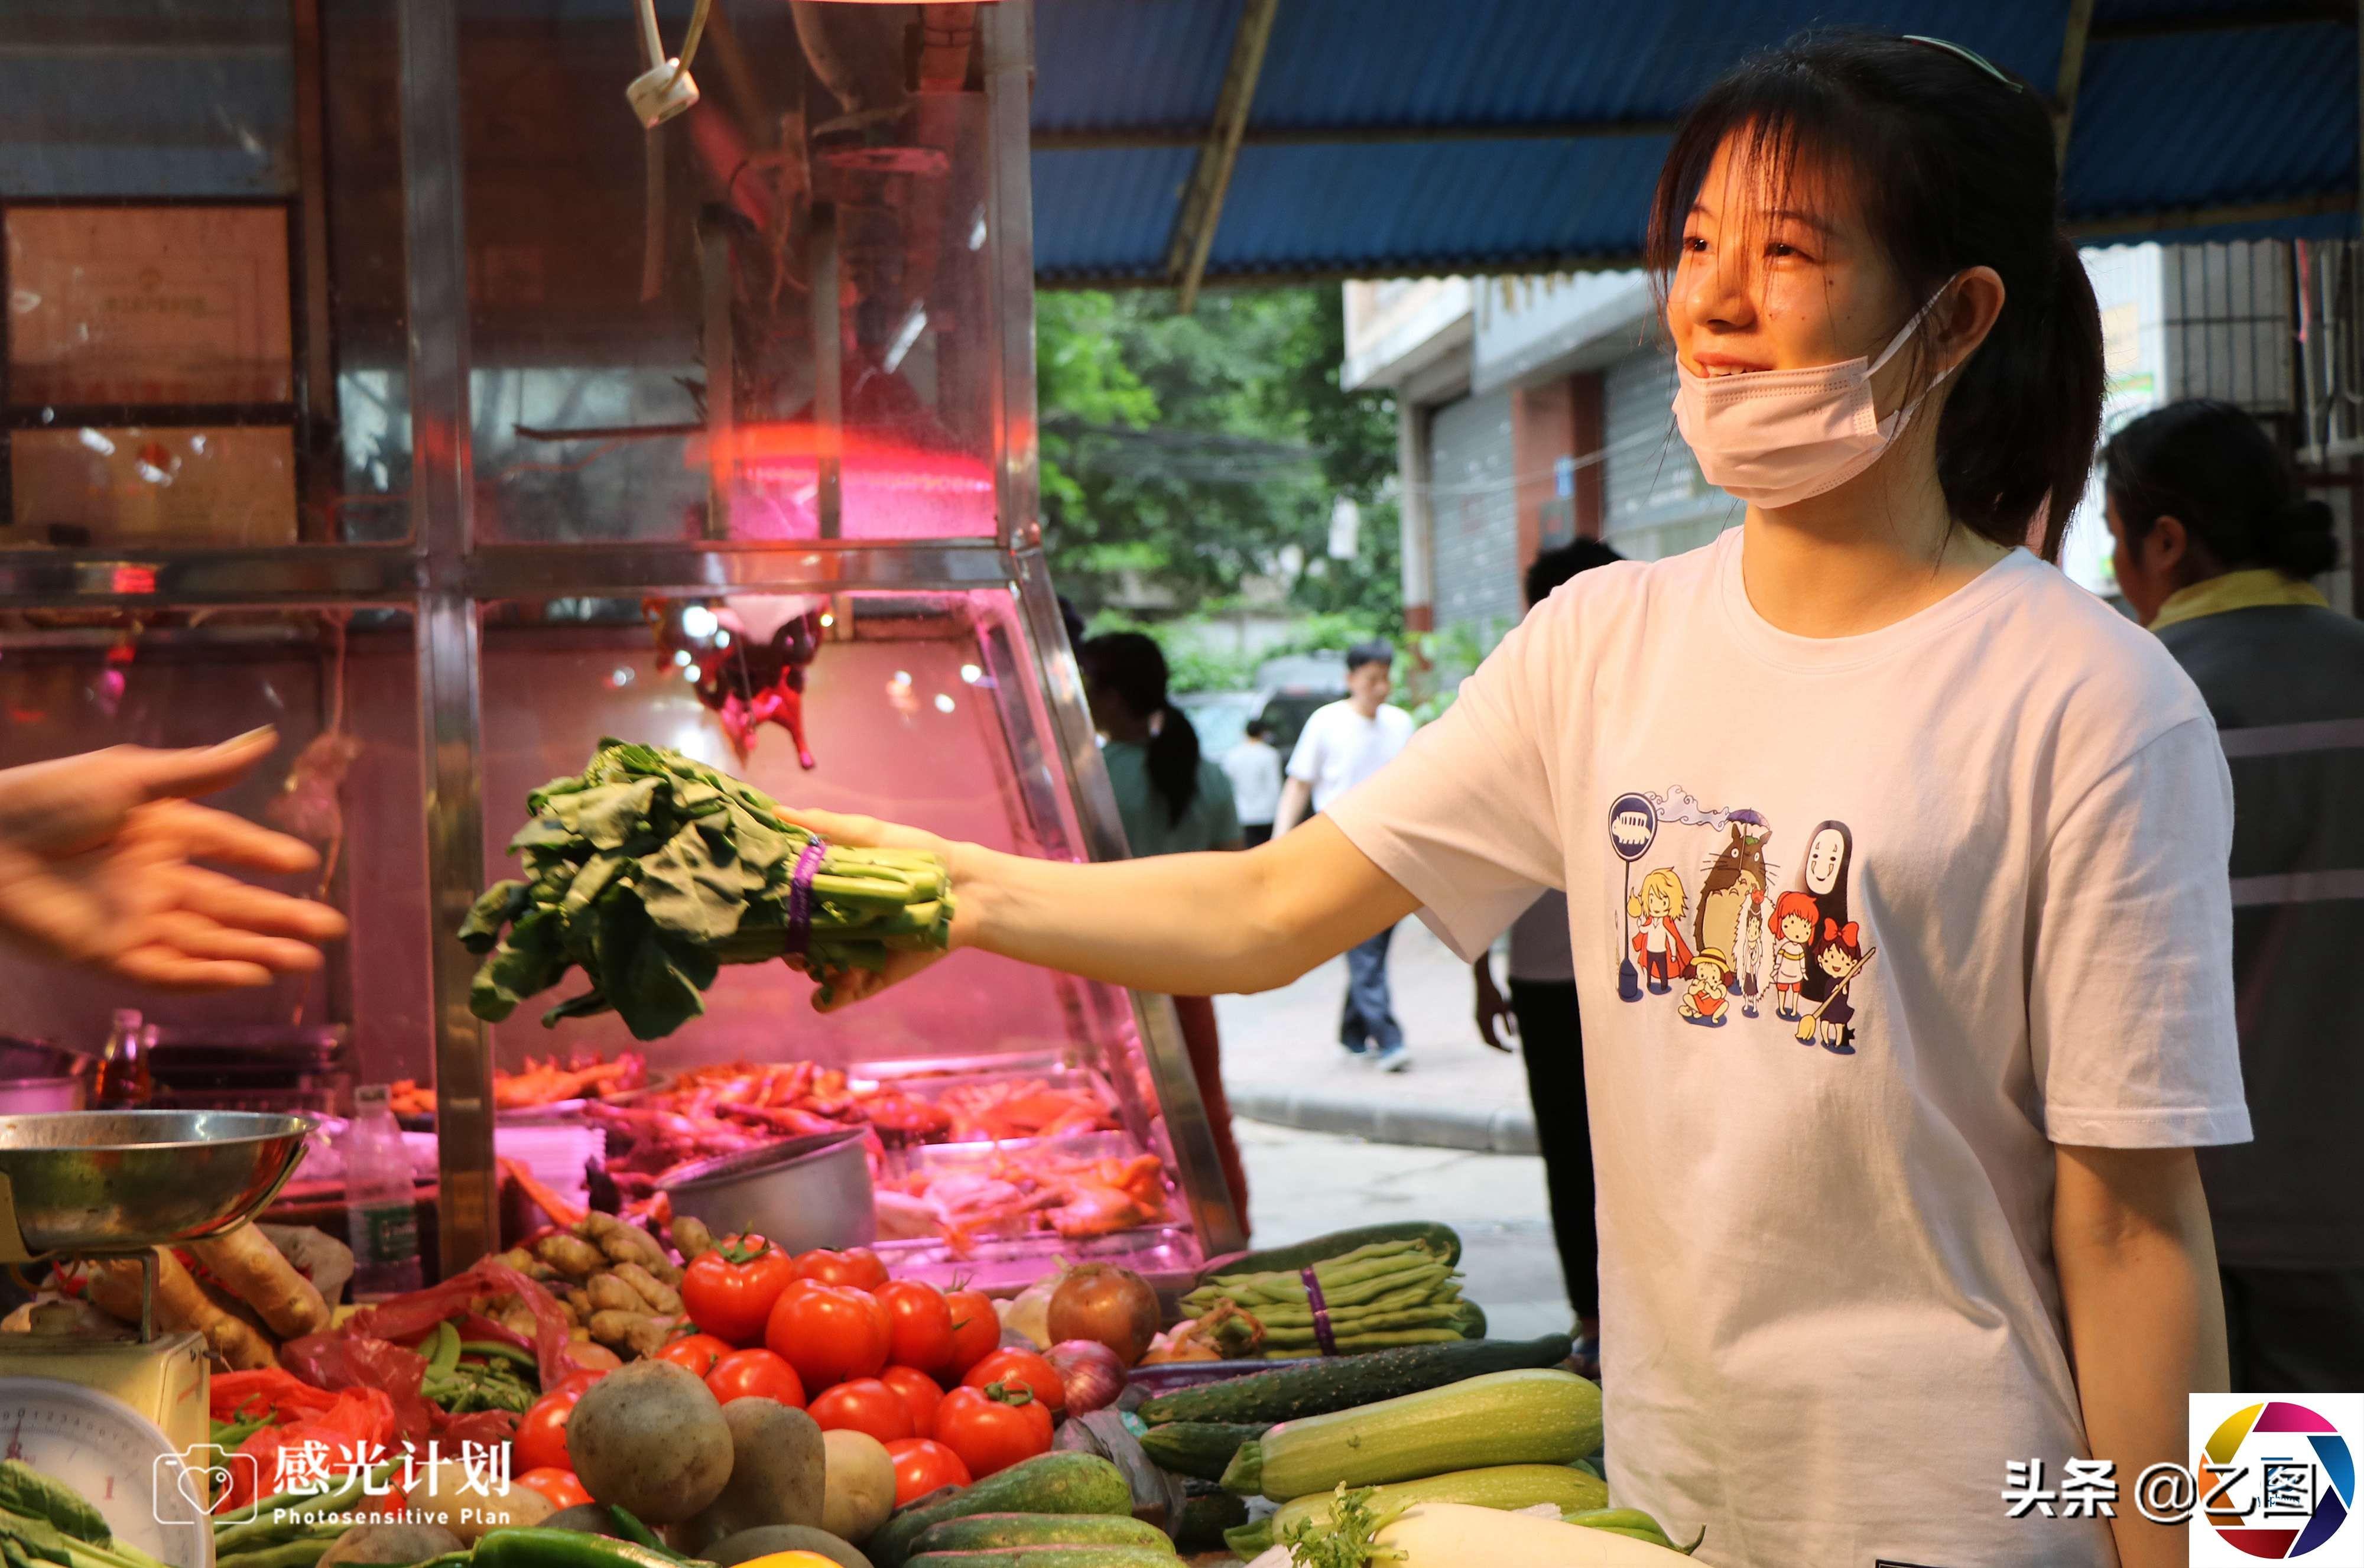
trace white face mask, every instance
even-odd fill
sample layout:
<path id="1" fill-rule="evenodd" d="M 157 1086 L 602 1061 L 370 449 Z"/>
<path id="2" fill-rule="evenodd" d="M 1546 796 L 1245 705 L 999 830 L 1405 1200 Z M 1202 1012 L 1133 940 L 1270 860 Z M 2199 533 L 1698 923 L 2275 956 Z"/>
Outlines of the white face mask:
<path id="1" fill-rule="evenodd" d="M 1678 363 L 1679 385 L 1673 404 L 1678 428 L 1709 483 L 1745 501 L 1765 507 L 1781 507 L 1823 494 L 1865 472 L 1903 429 L 1920 399 L 1879 419 L 1870 379 L 1900 349 L 1944 292 L 1942 288 L 1902 328 L 1878 356 L 1796 370 L 1744 373 L 1714 377 L 1701 376 Z M 1951 372 L 1950 366 L 1931 383 L 1931 390 Z"/>

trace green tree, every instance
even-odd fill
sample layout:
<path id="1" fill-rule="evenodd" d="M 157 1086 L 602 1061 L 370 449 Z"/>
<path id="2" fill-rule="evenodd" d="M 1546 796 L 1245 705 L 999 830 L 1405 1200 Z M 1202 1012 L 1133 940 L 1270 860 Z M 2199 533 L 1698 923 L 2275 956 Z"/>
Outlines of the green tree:
<path id="1" fill-rule="evenodd" d="M 1391 405 L 1381 395 L 1343 394 L 1336 382 L 1344 342 L 1336 290 L 1294 289 L 1210 293 L 1190 317 L 1176 314 L 1170 295 L 1049 292 L 1037 299 L 1044 530 L 1055 582 L 1090 617 L 1118 606 L 1131 587 L 1148 584 L 1169 601 L 1165 613 L 1179 615 L 1222 605 L 1253 576 L 1281 576 L 1288 561 L 1304 563 L 1289 592 L 1303 609 L 1355 617 L 1384 631 L 1401 623 L 1393 502 L 1394 430 Z M 1326 558 L 1333 506 L 1342 495 L 1362 509 L 1361 550 L 1353 562 Z"/>

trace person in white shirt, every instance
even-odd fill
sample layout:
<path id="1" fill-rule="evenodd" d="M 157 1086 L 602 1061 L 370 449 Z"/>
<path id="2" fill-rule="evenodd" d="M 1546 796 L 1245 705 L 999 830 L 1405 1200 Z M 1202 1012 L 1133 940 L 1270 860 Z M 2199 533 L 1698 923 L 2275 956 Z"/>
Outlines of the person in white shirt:
<path id="1" fill-rule="evenodd" d="M 1269 740 L 1273 726 L 1260 716 L 1247 723 L 1243 739 L 1219 760 L 1232 784 L 1235 806 L 1246 847 L 1254 849 L 1270 840 L 1283 786 L 1283 768 L 1279 754 Z"/>
<path id="2" fill-rule="evenodd" d="M 1417 728 L 1408 713 L 1386 704 L 1391 690 L 1392 648 L 1376 640 L 1349 649 L 1345 657 L 1348 696 L 1316 710 L 1308 719 L 1291 756 L 1274 830 L 1276 838 L 1305 819 L 1309 804 L 1315 814 L 1325 812 L 1399 755 Z M 1351 1057 L 1372 1060 L 1383 1072 L 1401 1072 L 1411 1064 L 1400 1025 L 1394 1016 L 1387 965 L 1393 922 L 1347 951 L 1348 982 L 1341 1017 L 1341 1043 Z"/>
<path id="3" fill-rule="evenodd" d="M 1708 89 L 1673 133 L 1646 233 L 1678 376 L 1678 421 L 1706 477 L 1746 505 L 1740 525 L 1692 553 L 1586 572 L 1526 617 L 1398 760 L 1318 817 L 1258 851 L 1095 865 L 1022 858 L 864 819 L 797 814 L 830 839 L 944 853 L 958 906 L 951 942 L 1169 994 L 1277 987 L 1416 910 L 1466 959 L 1548 888 L 1568 896 L 1598 1188 L 1609 1486 L 1721 1568 L 1869 1568 L 1875 1562 L 2054 1568 L 2181 1568 L 2189 1529 L 2136 1509 L 2007 1507 L 2009 1486 L 2190 1462 L 2187 1396 L 2227 1387 L 2224 1305 L 2195 1149 L 2250 1139 L 2234 1018 L 2230 773 L 2202 697 L 2162 646 L 2049 564 L 2090 476 L 2105 382 L 2098 308 L 2072 239 L 2062 230 L 2049 95 L 1940 39 L 1815 33 L 1747 61 Z M 1779 930 L 1812 929 L 1790 1006 L 1698 1029 L 1635 973 L 1634 902 L 1651 878 L 1685 892 L 1669 956 L 1732 953 L 1727 929 L 1764 894 Z M 936 956 L 898 953 L 882 973 L 846 976 L 829 1006 L 854 1004 Z"/>
<path id="4" fill-rule="evenodd" d="M 1507 959 L 1508 999 L 1495 983 L 1489 951 L 1479 953 L 1473 966 L 1478 1029 L 1484 1042 L 1500 1051 L 1513 1050 L 1506 1036 L 1515 1037 L 1528 1079 L 1556 1241 L 1568 1299 L 1577 1319 L 1576 1366 L 1597 1376 L 1600 1327 L 1594 1185 L 1569 911 L 1564 892 L 1547 890 L 1510 927 Z M 1581 539 L 1537 555 L 1523 576 L 1523 601 L 1530 611 L 1577 573 L 1623 560 L 1618 551 L 1596 539 Z"/>

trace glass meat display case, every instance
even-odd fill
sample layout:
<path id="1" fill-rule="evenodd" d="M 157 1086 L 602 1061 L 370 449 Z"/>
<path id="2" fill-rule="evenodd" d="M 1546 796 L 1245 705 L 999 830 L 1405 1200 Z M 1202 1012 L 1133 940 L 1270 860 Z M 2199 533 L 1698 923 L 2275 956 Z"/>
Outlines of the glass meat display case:
<path id="1" fill-rule="evenodd" d="M 31 43 L 0 56 L 19 104 L 0 179 L 8 282 L 0 516 L 0 765 L 124 743 L 187 746 L 272 723 L 282 749 L 221 803 L 318 843 L 322 872 L 283 884 L 335 901 L 354 925 L 320 973 L 226 996 L 153 996 L 0 952 L 11 1048 L 70 1062 L 139 1011 L 158 1103 L 350 1114 L 356 1087 L 387 1084 L 415 1157 L 430 1277 L 499 1248 L 537 1219 L 538 1199 L 614 1205 L 676 1190 L 697 1163 L 803 1140 L 858 1146 L 867 1211 L 848 1220 L 904 1264 L 1007 1288 L 1039 1277 L 1050 1255 L 1107 1257 L 1170 1279 L 1243 1241 L 1170 1004 L 970 951 L 846 1012 L 814 1012 L 808 980 L 782 963 L 728 969 L 679 1031 L 637 1041 L 613 1015 L 541 1023 L 542 998 L 495 1027 L 473 1016 L 461 918 L 508 861 L 531 789 L 584 768 L 605 736 L 672 748 L 792 804 L 895 818 L 1023 854 L 1081 859 L 1125 853 L 1037 524 L 1025 4 L 655 6 L 623 0 L 229 0 L 194 11 L 166 0 L 29 0 Z M 299 1171 L 281 1204 L 321 1220 L 341 1201 L 334 1161 Z"/>

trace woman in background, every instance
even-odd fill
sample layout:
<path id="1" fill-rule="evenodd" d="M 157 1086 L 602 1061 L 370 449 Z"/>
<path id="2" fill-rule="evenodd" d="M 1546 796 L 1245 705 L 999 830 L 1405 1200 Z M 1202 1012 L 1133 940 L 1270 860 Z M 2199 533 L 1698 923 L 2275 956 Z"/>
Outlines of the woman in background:
<path id="1" fill-rule="evenodd" d="M 1088 639 L 1079 646 L 1078 658 L 1094 721 L 1106 739 L 1102 752 L 1131 851 L 1136 857 L 1245 848 L 1230 778 L 1217 761 L 1205 757 L 1188 717 L 1168 700 L 1168 665 L 1154 640 L 1140 633 L 1123 632 Z M 1247 1185 L 1221 1075 L 1219 1033 L 1211 1000 L 1203 995 L 1173 997 L 1228 1187 L 1243 1227 L 1248 1223 Z"/>
<path id="2" fill-rule="evenodd" d="M 2338 555 L 2329 506 L 2299 492 L 2280 453 L 2257 420 L 2230 404 L 2198 399 L 2170 405 L 2129 424 L 2105 448 L 2105 491 L 2119 585 L 2131 606 L 2193 679 L 2214 718 L 2231 767 L 2236 804 L 2230 862 L 2239 1042 L 2256 1141 L 2202 1151 L 2202 1169 L 2218 1240 L 2234 1387 L 2324 1393 L 2364 1387 L 2364 997 L 2354 979 L 2364 960 L 2364 624 L 2333 610 L 2307 580 L 2333 567 Z"/>

